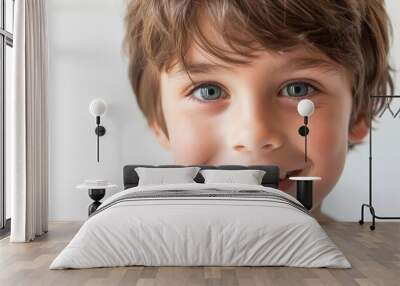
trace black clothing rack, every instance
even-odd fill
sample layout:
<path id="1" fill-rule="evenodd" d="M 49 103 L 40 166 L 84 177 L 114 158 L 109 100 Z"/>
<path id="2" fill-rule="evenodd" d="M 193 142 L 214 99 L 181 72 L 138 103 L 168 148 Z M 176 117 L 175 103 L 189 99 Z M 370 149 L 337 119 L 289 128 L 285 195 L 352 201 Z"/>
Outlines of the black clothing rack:
<path id="1" fill-rule="evenodd" d="M 372 106 L 373 106 L 371 102 L 374 98 L 400 98 L 400 95 L 388 95 L 386 96 L 370 96 L 371 99 L 369 103 L 370 107 L 369 114 L 369 165 L 369 202 L 367 205 L 366 203 L 362 204 L 361 209 L 361 220 L 360 218 L 359 223 L 361 226 L 364 222 L 364 207 L 368 207 L 372 216 L 372 225 L 370 225 L 370 230 L 375 230 L 375 219 L 388 220 L 400 219 L 400 217 L 385 217 L 376 215 L 375 208 L 373 207 L 372 196 Z"/>

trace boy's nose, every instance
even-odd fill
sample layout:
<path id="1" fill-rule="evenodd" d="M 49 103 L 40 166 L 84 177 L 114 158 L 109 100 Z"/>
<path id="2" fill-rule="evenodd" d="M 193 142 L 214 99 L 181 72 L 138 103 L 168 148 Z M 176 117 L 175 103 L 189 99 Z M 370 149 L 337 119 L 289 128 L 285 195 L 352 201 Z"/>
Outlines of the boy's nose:
<path id="1" fill-rule="evenodd" d="M 283 145 L 285 136 L 284 127 L 277 116 L 276 112 L 274 112 L 265 107 L 265 103 L 260 105 L 256 103 L 249 108 L 243 109 L 243 104 L 241 111 L 235 114 L 234 123 L 229 137 L 231 138 L 230 143 L 234 151 L 243 153 L 256 152 L 269 152 L 281 148 Z"/>
<path id="2" fill-rule="evenodd" d="M 235 151 L 244 153 L 249 152 L 266 152 L 278 149 L 282 146 L 282 141 L 279 136 L 271 131 L 266 132 L 264 127 L 261 131 L 261 127 L 257 132 L 255 125 L 248 128 L 248 129 L 240 131 L 235 137 L 235 139 L 233 142 L 233 148 Z"/>

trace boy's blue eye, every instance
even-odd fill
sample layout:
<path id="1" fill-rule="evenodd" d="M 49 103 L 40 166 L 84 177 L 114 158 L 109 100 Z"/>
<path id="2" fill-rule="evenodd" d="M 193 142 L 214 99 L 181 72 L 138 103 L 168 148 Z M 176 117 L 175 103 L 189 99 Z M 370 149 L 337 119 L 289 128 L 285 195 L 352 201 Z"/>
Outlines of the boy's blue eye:
<path id="1" fill-rule="evenodd" d="M 219 99 L 224 96 L 224 92 L 223 91 L 219 86 L 212 84 L 206 84 L 200 86 L 196 88 L 192 94 L 193 97 L 198 100 L 203 101 L 210 101 Z"/>
<path id="2" fill-rule="evenodd" d="M 315 89 L 312 85 L 305 82 L 294 82 L 296 83 L 291 83 L 287 85 L 283 88 L 281 92 L 283 96 L 294 97 L 304 97 L 311 94 L 315 91 Z"/>

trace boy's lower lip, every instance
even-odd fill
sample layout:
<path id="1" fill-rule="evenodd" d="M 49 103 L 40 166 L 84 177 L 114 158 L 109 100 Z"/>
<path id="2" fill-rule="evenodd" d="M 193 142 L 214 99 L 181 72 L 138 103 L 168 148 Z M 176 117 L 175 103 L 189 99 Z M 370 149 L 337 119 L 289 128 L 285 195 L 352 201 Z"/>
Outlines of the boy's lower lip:
<path id="1" fill-rule="evenodd" d="M 283 191 L 287 191 L 292 185 L 295 182 L 291 180 L 290 181 L 287 177 L 286 179 L 282 180 L 279 181 L 279 190 Z"/>
<path id="2" fill-rule="evenodd" d="M 290 180 L 289 181 L 289 177 L 294 176 L 298 176 L 301 172 L 303 170 L 298 170 L 298 171 L 291 173 L 288 174 L 285 179 L 279 180 L 279 189 L 283 191 L 287 191 L 294 183 L 294 181 Z"/>

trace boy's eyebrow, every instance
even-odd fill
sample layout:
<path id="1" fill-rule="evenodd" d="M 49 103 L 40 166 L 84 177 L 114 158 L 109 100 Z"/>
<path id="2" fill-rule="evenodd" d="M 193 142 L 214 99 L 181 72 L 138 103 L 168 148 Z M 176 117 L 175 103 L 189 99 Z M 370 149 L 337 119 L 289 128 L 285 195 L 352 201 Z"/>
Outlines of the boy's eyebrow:
<path id="1" fill-rule="evenodd" d="M 172 70 L 171 75 L 172 76 L 178 76 L 182 74 L 186 74 L 187 72 L 190 74 L 203 74 L 213 72 L 217 70 L 229 70 L 231 67 L 219 64 L 213 63 L 200 62 L 196 63 L 187 63 L 186 68 L 180 65 L 177 66 L 179 66 L 176 70 Z"/>
<path id="2" fill-rule="evenodd" d="M 323 69 L 327 71 L 332 71 L 336 72 L 340 69 L 338 65 L 332 62 L 321 58 L 303 57 L 297 57 L 299 58 L 294 58 L 289 60 L 288 62 L 290 65 L 291 69 L 297 69 L 299 70 L 304 69 L 319 68 Z"/>

